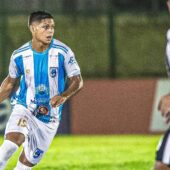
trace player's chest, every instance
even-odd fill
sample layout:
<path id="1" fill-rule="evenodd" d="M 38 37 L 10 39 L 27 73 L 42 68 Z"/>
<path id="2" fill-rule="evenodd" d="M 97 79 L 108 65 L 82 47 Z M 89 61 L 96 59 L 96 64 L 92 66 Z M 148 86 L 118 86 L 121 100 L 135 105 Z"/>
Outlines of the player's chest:
<path id="1" fill-rule="evenodd" d="M 52 55 L 48 56 L 44 55 L 45 56 L 38 56 L 34 55 L 29 57 L 25 57 L 24 56 L 23 61 L 25 76 L 31 78 L 40 76 L 43 77 L 43 76 L 45 77 L 49 75 L 52 77 L 56 77 L 58 73 L 59 63 L 58 59 L 58 55 Z"/>

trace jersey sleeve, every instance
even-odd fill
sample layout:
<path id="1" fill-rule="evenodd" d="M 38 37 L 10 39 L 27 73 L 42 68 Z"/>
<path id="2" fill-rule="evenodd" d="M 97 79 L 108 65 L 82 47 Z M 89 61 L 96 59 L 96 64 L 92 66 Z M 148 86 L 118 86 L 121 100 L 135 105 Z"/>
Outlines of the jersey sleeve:
<path id="1" fill-rule="evenodd" d="M 69 48 L 68 53 L 65 58 L 64 65 L 65 63 L 65 68 L 67 76 L 70 77 L 82 74 L 80 72 L 80 68 L 75 58 L 75 56 L 71 49 L 70 50 Z"/>
<path id="2" fill-rule="evenodd" d="M 10 60 L 9 69 L 9 76 L 12 78 L 18 78 L 20 75 L 18 71 L 18 69 L 14 59 L 14 56 L 12 55 Z"/>

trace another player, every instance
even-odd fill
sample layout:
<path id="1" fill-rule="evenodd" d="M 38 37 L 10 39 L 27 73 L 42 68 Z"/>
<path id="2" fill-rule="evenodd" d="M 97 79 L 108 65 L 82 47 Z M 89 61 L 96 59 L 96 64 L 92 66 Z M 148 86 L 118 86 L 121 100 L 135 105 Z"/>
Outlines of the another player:
<path id="1" fill-rule="evenodd" d="M 5 139 L 0 148 L 0 170 L 3 170 L 7 162 L 12 155 L 18 148 L 19 146 L 23 144 L 23 150 L 16 165 L 15 170 L 31 170 L 41 159 L 49 147 L 56 133 L 60 121 L 63 104 L 67 100 L 81 89 L 83 85 L 83 83 L 80 72 L 80 69 L 76 60 L 74 54 L 70 48 L 58 40 L 53 39 L 55 25 L 53 17 L 51 14 L 43 11 L 38 11 L 30 14 L 28 22 L 29 28 L 32 34 L 32 40 L 13 52 L 10 62 L 9 69 L 9 74 L 3 82 L 0 88 L 0 103 L 12 93 L 17 81 L 20 80 L 20 84 L 18 90 L 12 96 L 13 110 L 6 127 L 5 134 Z M 68 86 L 65 90 L 65 83 L 67 77 Z"/>
<path id="2" fill-rule="evenodd" d="M 158 145 L 157 151 L 156 154 L 156 161 L 155 165 L 154 170 L 170 170 L 170 129 L 168 129 L 165 133 L 163 137 L 161 139 Z M 162 115 L 166 120 L 167 124 L 168 123 L 170 122 L 170 94 L 166 94 L 168 95 L 163 96 L 160 101 L 159 104 L 158 108 L 160 111 Z M 170 76 L 170 30 L 168 30 L 167 35 L 167 43 L 166 52 L 167 60 L 166 65 L 169 78 Z M 167 3 L 168 9 L 170 13 L 170 0 L 168 0 Z"/>

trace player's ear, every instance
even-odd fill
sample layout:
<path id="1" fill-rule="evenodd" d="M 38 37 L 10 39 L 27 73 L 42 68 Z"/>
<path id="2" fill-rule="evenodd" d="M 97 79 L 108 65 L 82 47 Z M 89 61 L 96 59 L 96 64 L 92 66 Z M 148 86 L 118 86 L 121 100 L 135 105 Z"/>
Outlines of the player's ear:
<path id="1" fill-rule="evenodd" d="M 32 25 L 30 25 L 29 28 L 32 33 L 35 31 L 35 27 Z"/>

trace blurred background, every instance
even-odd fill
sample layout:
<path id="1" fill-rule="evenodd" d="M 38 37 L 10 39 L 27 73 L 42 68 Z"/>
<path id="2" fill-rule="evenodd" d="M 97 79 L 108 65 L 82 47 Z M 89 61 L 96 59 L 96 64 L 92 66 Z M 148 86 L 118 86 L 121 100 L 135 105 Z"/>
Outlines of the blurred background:
<path id="1" fill-rule="evenodd" d="M 166 128 L 163 123 L 159 127 L 159 115 L 155 110 L 159 97 L 164 93 L 168 92 L 169 81 L 162 79 L 167 77 L 165 66 L 165 57 L 166 33 L 170 25 L 170 17 L 167 9 L 165 0 L 70 0 L 0 0 L 0 83 L 8 73 L 8 65 L 12 52 L 23 44 L 32 38 L 27 26 L 27 18 L 30 13 L 37 10 L 46 10 L 52 13 L 55 19 L 56 24 L 55 37 L 70 46 L 76 55 L 77 60 L 81 68 L 82 74 L 84 81 L 84 89 L 66 104 L 64 109 L 63 118 L 59 131 L 60 133 L 69 134 L 97 134 L 142 133 L 153 133 L 158 132 Z M 1 108 L 9 112 L 8 114 L 1 115 L 0 120 L 1 124 L 5 122 L 10 114 L 9 109 L 6 109 L 6 105 L 1 104 Z M 1 126 L 1 131 L 4 131 L 5 126 Z"/>

